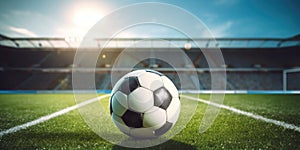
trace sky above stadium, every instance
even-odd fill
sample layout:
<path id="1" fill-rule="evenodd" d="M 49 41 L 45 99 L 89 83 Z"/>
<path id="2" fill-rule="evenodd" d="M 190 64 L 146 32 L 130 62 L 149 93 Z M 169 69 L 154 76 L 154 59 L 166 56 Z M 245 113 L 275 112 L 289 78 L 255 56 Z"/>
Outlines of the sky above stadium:
<path id="1" fill-rule="evenodd" d="M 215 37 L 290 37 L 300 33 L 300 0 L 253 0 L 249 1 L 245 0 L 189 0 L 184 1 L 178 0 L 158 0 L 154 2 L 166 3 L 178 6 L 188 11 L 198 17 L 212 32 Z M 13 0 L 0 0 L 0 34 L 12 37 L 55 37 L 78 36 L 82 36 L 99 20 L 112 11 L 124 6 L 137 3 L 150 1 L 134 0 L 112 0 L 108 1 L 100 0 Z M 181 37 L 175 31 L 162 29 L 151 26 L 138 27 L 130 31 L 120 35 L 120 37 Z M 154 31 L 147 34 L 148 29 L 152 29 Z"/>

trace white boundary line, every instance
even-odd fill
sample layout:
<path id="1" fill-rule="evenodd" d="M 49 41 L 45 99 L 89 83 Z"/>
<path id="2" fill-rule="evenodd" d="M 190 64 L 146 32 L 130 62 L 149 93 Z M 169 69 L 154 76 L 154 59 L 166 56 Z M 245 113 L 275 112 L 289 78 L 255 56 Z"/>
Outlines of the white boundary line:
<path id="1" fill-rule="evenodd" d="M 66 108 L 51 114 L 44 116 L 32 121 L 16 126 L 6 130 L 0 132 L 0 137 L 1 137 L 7 134 L 13 133 L 18 131 L 38 124 L 49 120 L 53 118 L 57 117 L 84 106 L 110 96 L 108 93 L 107 95 L 103 95 L 99 97 L 94 98 Z M 228 106 L 221 104 L 219 104 L 205 100 L 189 96 L 183 95 L 181 95 L 181 97 L 197 101 L 217 107 L 221 108 L 240 114 L 259 120 L 269 123 L 271 123 L 282 127 L 300 132 L 300 127 L 297 126 L 293 124 L 285 123 L 285 122 L 267 118 L 262 116 L 258 115 L 252 113 L 237 109 L 233 107 Z"/>
<path id="2" fill-rule="evenodd" d="M 38 124 L 49 120 L 56 117 L 60 116 L 67 113 L 71 111 L 79 108 L 84 106 L 102 99 L 107 97 L 111 95 L 108 94 L 107 95 L 103 95 L 92 99 L 87 100 L 78 104 L 71 106 L 61 110 L 45 116 L 43 116 L 35 120 L 19 125 L 6 130 L 0 132 L 0 137 L 4 136 L 4 135 L 16 132 L 20 130 L 25 129 L 27 128 Z"/>
<path id="3" fill-rule="evenodd" d="M 186 98 L 192 100 L 198 101 L 206 104 L 221 108 L 231 111 L 235 113 L 243 115 L 259 120 L 269 123 L 270 123 L 283 127 L 287 129 L 290 129 L 295 131 L 300 132 L 300 127 L 297 126 L 293 124 L 290 124 L 285 122 L 272 119 L 267 118 L 260 115 L 254 114 L 250 112 L 248 112 L 232 107 L 221 104 L 216 103 L 201 99 L 189 96 L 183 95 L 181 95 L 181 97 Z"/>

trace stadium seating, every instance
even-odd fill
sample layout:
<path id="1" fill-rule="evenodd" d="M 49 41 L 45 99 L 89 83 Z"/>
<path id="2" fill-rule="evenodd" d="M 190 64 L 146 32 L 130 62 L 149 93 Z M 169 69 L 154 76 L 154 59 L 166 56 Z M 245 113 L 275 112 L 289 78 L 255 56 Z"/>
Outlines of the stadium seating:
<path id="1" fill-rule="evenodd" d="M 62 67 L 62 68 L 66 67 L 70 67 L 73 62 L 73 60 L 75 53 L 74 51 L 63 51 L 65 52 L 57 51 L 53 51 L 55 52 L 50 52 L 47 56 L 42 59 L 44 61 L 39 62 L 40 66 L 38 67 L 43 68 L 53 68 Z"/>
<path id="2" fill-rule="evenodd" d="M 75 49 L 65 49 L 19 48 L 15 48 L 0 46 L 0 80 L 1 82 L 0 89 L 5 90 L 9 89 L 18 90 L 72 90 L 72 71 L 61 72 L 60 69 L 70 69 L 73 65 L 73 61 L 75 54 Z M 298 52 L 299 46 L 295 46 L 297 47 L 256 49 L 252 48 L 236 49 L 222 49 L 227 69 L 227 90 L 282 90 L 282 70 L 285 69 L 300 66 L 300 62 L 298 58 L 300 52 Z M 211 79 L 210 74 L 207 69 L 209 67 L 203 53 L 198 49 L 192 49 L 185 52 L 197 68 L 205 70 L 198 73 L 200 89 L 207 90 L 211 90 Z M 99 57 L 97 64 L 97 68 L 105 68 L 109 69 L 114 63 L 119 55 L 121 50 L 108 50 L 105 51 L 105 56 Z M 188 74 L 183 77 L 181 83 L 175 71 L 163 71 L 168 77 L 172 79 L 178 88 L 188 89 L 193 87 L 191 79 Z M 111 89 L 110 78 L 110 71 L 96 72 L 96 88 L 101 89 Z M 149 61 L 151 60 L 144 60 L 135 66 L 137 68 L 151 67 L 158 68 L 168 68 L 172 70 L 170 64 L 161 60 Z M 299 90 L 300 76 L 298 73 L 289 75 L 288 82 L 288 89 Z M 187 68 L 179 58 L 174 57 L 175 62 L 178 62 L 175 67 Z M 45 71 L 45 69 L 52 69 L 52 71 Z"/>
<path id="3" fill-rule="evenodd" d="M 30 77 L 31 73 L 22 71 L 0 71 L 0 83 L 1 81 L 0 88 L 2 90 L 12 90 L 17 89 L 17 86 L 28 78 Z"/>

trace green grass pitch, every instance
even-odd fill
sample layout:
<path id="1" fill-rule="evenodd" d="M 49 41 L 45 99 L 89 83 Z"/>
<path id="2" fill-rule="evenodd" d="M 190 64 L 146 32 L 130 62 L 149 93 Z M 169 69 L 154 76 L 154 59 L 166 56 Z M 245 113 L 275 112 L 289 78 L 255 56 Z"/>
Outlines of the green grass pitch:
<path id="1" fill-rule="evenodd" d="M 195 114 L 184 130 L 167 142 L 147 149 L 244 149 L 300 149 L 300 134 L 299 132 L 261 121 L 226 110 L 221 110 L 213 125 L 203 134 L 198 134 L 198 129 L 206 108 L 206 104 L 199 103 Z M 89 128 L 82 119 L 78 111 L 75 110 L 68 113 L 23 130 L 0 137 L 0 149 L 125 149 L 102 139 Z M 12 94 L 4 95 L 0 95 L 0 130 L 3 131 L 12 127 L 31 121 L 40 117 L 60 110 L 75 104 L 73 95 L 69 94 L 23 94 Z M 230 106 L 246 111 L 261 115 L 268 118 L 283 121 L 300 127 L 300 95 L 232 95 L 230 94 L 225 96 L 224 104 Z M 107 105 L 108 99 L 102 100 L 102 105 Z M 201 95 L 202 98 L 208 99 L 209 95 Z"/>

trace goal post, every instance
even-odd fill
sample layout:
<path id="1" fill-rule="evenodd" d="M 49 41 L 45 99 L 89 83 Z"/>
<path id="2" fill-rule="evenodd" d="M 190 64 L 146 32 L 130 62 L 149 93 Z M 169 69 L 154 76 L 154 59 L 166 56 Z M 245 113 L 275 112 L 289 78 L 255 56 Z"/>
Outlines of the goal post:
<path id="1" fill-rule="evenodd" d="M 294 68 L 292 69 L 287 69 L 283 70 L 283 77 L 282 75 L 283 79 L 283 91 L 287 91 L 288 90 L 288 86 L 290 78 L 291 78 L 296 77 L 296 81 L 298 77 L 298 80 L 300 80 L 300 68 Z M 289 79 L 290 74 L 291 75 L 294 74 L 293 77 L 290 77 Z M 300 86 L 299 84 L 299 89 L 296 90 L 300 90 Z"/>

